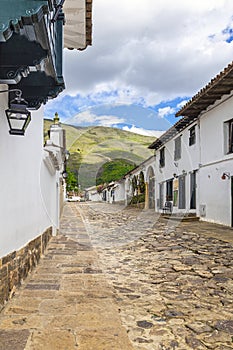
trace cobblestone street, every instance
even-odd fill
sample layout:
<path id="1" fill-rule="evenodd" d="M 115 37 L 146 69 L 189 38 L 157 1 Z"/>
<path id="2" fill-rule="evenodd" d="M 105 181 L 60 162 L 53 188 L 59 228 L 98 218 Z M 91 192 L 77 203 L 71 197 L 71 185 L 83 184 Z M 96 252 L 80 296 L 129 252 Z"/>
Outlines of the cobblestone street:
<path id="1" fill-rule="evenodd" d="M 152 210 L 144 211 L 99 203 L 70 203 L 65 206 L 60 235 L 51 239 L 45 255 L 36 268 L 6 305 L 0 315 L 0 350 L 35 350 L 39 349 L 56 350 L 170 350 L 209 349 L 226 350 L 233 349 L 233 230 L 222 226 L 199 222 L 182 222 L 164 219 L 156 215 Z"/>
<path id="2" fill-rule="evenodd" d="M 93 245 L 97 249 L 101 265 L 108 280 L 115 289 L 115 298 L 119 308 L 122 322 L 135 349 L 139 350 L 208 349 L 215 349 L 224 350 L 233 349 L 233 270 L 232 257 L 233 253 L 232 240 L 232 230 L 217 225 L 195 222 L 180 222 L 168 221 L 157 217 L 153 211 L 145 212 L 133 209 L 124 210 L 99 204 L 82 206 L 81 210 L 86 218 L 86 226 L 90 235 Z M 224 237 L 224 241 L 216 238 Z"/>

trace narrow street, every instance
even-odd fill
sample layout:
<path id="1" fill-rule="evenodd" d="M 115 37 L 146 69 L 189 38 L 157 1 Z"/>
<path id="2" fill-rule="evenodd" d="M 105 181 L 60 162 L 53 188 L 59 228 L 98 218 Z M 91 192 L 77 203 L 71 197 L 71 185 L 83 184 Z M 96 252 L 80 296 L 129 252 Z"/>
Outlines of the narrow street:
<path id="1" fill-rule="evenodd" d="M 229 228 L 208 223 L 168 221 L 158 216 L 151 210 L 147 211 L 100 203 L 67 203 L 62 218 L 60 235 L 51 239 L 44 257 L 0 313 L 0 350 L 135 350 L 174 350 L 205 349 L 228 350 L 233 349 L 233 231 Z"/>

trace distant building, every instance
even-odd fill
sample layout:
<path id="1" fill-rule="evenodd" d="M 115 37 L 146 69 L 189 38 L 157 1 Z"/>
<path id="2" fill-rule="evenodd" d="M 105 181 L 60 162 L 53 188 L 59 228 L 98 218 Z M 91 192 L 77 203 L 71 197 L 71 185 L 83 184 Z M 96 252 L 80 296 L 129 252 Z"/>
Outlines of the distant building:
<path id="1" fill-rule="evenodd" d="M 97 186 L 92 186 L 88 188 L 87 188 L 84 190 L 85 194 L 85 200 L 87 200 L 95 202 L 102 201 L 102 194 L 97 190 Z"/>

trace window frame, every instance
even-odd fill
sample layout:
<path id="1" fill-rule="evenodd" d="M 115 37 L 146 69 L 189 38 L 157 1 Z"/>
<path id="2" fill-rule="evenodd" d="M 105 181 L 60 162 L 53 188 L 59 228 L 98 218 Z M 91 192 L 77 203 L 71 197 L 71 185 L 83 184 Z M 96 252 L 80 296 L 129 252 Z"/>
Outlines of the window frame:
<path id="1" fill-rule="evenodd" d="M 173 179 L 170 179 L 166 181 L 166 201 L 173 201 Z"/>
<path id="2" fill-rule="evenodd" d="M 189 130 L 189 146 L 191 146 L 195 144 L 196 142 L 196 125 L 193 125 Z"/>
<path id="3" fill-rule="evenodd" d="M 197 172 L 195 169 L 194 171 L 190 173 L 190 209 L 197 209 L 196 206 L 197 206 L 196 202 L 197 190 L 196 192 L 197 182 Z"/>
<path id="4" fill-rule="evenodd" d="M 164 167 L 165 165 L 165 147 L 161 148 L 163 149 L 160 149 L 160 156 L 159 163 L 160 167 Z"/>
<path id="5" fill-rule="evenodd" d="M 233 153 L 233 119 L 232 119 L 227 122 L 228 124 L 228 151 L 229 155 L 231 153 Z"/>
<path id="6" fill-rule="evenodd" d="M 225 155 L 233 153 L 233 118 L 231 119 L 226 121 L 225 120 L 223 124 L 224 128 L 223 130 L 224 134 L 224 153 Z"/>

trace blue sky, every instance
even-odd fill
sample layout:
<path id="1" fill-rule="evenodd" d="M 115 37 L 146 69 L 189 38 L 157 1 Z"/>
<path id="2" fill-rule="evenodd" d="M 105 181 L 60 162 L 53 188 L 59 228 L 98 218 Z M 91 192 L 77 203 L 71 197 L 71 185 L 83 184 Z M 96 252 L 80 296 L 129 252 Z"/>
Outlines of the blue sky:
<path id="1" fill-rule="evenodd" d="M 127 130 L 134 126 L 133 130 L 137 133 L 136 127 L 141 129 L 150 130 L 163 131 L 167 129 L 178 120 L 175 116 L 175 114 L 188 99 L 177 98 L 171 101 L 165 101 L 160 103 L 155 106 L 145 107 L 142 101 L 135 104 L 114 103 L 109 101 L 109 94 L 105 93 L 93 99 L 88 95 L 83 98 L 79 95 L 75 96 L 64 95 L 46 107 L 46 116 L 52 118 L 55 110 L 59 110 L 60 119 L 68 124 L 80 126 L 103 125 L 103 126 L 118 127 Z"/>
<path id="2" fill-rule="evenodd" d="M 233 60 L 233 6 L 231 0 L 175 0 L 130 0 L 126 2 L 122 0 L 98 0 L 93 2 L 93 45 L 84 51 L 64 50 L 64 76 L 66 84 L 66 89 L 58 98 L 48 102 L 45 108 L 45 118 L 52 118 L 55 112 L 59 113 L 61 120 L 81 126 L 92 125 L 101 125 L 118 127 L 141 133 L 147 130 L 165 130 L 177 120 L 174 115 L 188 100 L 204 86 L 229 63 Z"/>

